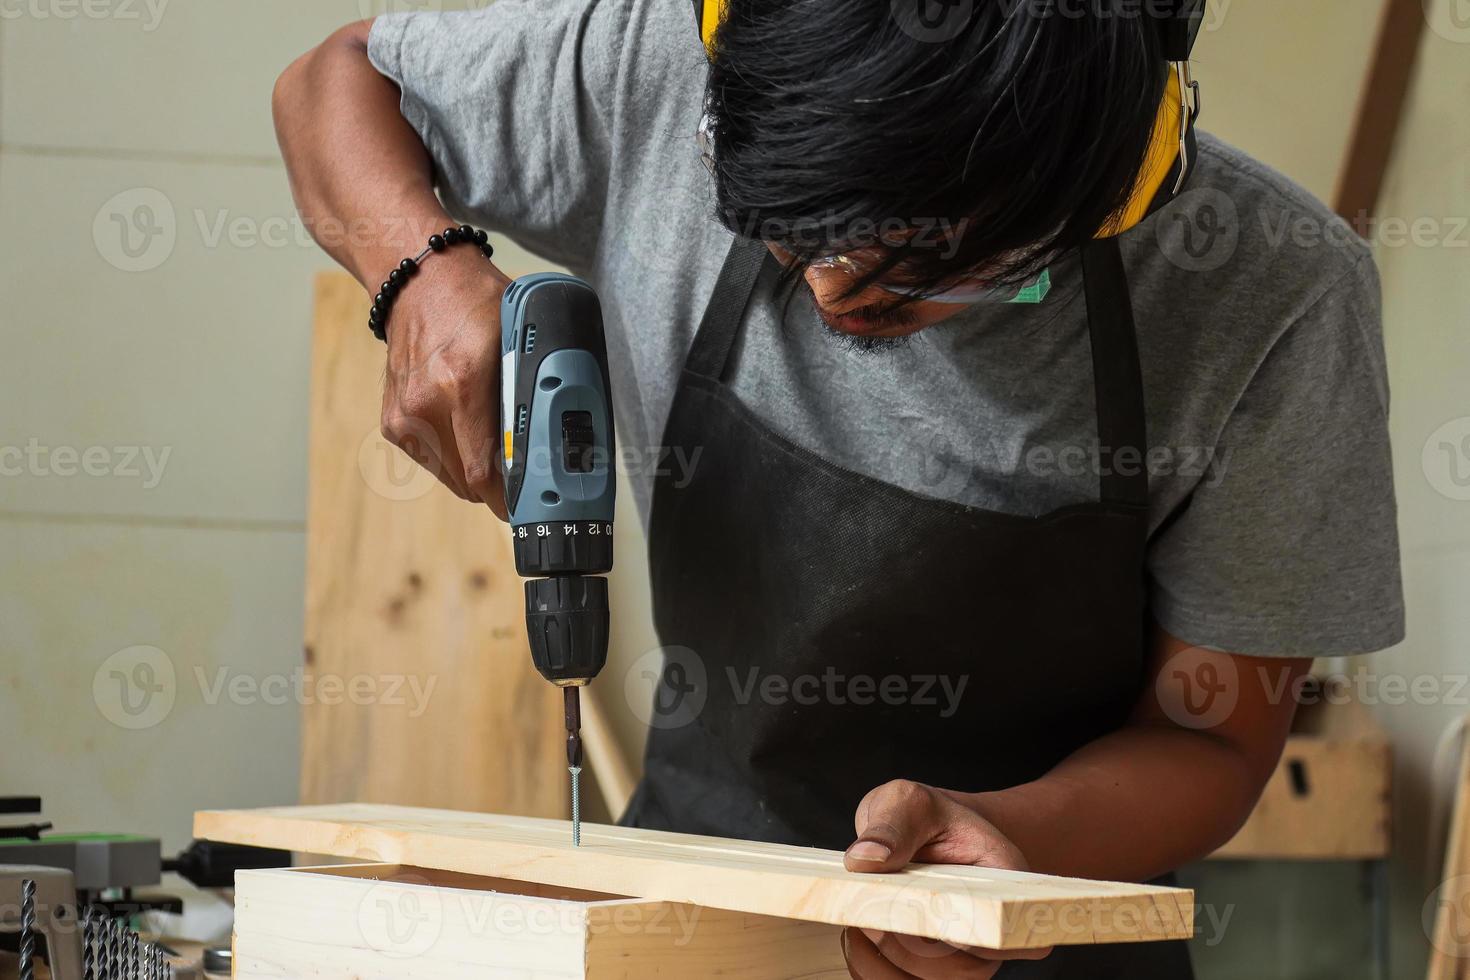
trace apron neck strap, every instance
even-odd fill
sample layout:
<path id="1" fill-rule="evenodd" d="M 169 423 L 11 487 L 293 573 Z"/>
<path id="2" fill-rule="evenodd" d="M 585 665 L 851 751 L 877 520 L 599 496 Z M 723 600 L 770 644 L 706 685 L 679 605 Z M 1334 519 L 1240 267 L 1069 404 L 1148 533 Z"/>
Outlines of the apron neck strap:
<path id="1" fill-rule="evenodd" d="M 1128 281 L 1117 238 L 1094 240 L 1081 248 L 1088 321 L 1093 360 L 1098 436 L 1102 452 L 1100 484 L 1102 502 L 1146 507 L 1149 493 L 1146 454 L 1147 441 L 1144 390 Z"/>
<path id="2" fill-rule="evenodd" d="M 713 295 L 706 309 L 685 366 L 685 370 L 712 380 L 727 381 L 728 362 L 747 308 L 767 262 L 774 264 L 775 260 L 762 241 L 737 237 L 731 247 L 720 272 Z"/>

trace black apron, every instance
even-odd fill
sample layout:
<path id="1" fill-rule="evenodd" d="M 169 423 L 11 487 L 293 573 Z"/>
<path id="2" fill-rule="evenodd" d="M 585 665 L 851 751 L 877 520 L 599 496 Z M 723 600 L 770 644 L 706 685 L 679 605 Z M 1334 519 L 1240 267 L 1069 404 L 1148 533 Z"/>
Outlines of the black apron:
<path id="1" fill-rule="evenodd" d="M 899 778 L 970 792 L 1001 790 L 1038 778 L 1071 753 L 1123 724 L 1145 681 L 1147 477 L 1144 467 L 1102 467 L 1099 500 L 1031 519 L 931 499 L 837 466 L 775 433 L 735 397 L 726 382 L 748 304 L 771 301 L 777 268 L 761 242 L 735 241 L 686 362 L 664 435 L 664 449 L 698 461 L 689 474 L 664 466 L 655 487 L 649 535 L 655 623 L 669 655 L 657 690 L 643 781 L 624 821 L 631 826 L 840 849 L 853 843 L 855 806 L 874 787 Z M 1146 441 L 1143 390 L 1127 282 L 1116 240 L 1101 240 L 1082 250 L 1101 448 L 1131 447 L 1140 462 Z M 999 975 L 1007 980 L 1189 980 L 1187 948 L 1172 943 L 1063 949 L 1044 962 L 1008 964 Z"/>

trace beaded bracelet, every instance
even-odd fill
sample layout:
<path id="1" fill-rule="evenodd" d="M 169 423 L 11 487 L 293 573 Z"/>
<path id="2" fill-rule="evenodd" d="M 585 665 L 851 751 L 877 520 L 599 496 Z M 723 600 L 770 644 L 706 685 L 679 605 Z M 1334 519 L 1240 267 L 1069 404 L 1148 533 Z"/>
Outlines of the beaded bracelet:
<path id="1" fill-rule="evenodd" d="M 387 343 L 387 320 L 397 295 L 412 277 L 418 273 L 420 265 L 429 254 L 442 251 L 455 244 L 475 244 L 487 260 L 493 259 L 495 249 L 489 244 L 487 233 L 467 225 L 447 228 L 443 233 L 434 235 L 429 238 L 427 247 L 414 258 L 405 258 L 381 285 L 379 293 L 375 296 L 369 318 L 369 326 L 376 339 Z"/>

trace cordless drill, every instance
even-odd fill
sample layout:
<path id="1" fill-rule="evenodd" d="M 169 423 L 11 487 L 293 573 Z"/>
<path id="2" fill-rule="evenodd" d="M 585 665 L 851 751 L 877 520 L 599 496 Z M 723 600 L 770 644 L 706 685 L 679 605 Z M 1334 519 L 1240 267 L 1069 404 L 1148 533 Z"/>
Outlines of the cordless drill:
<path id="1" fill-rule="evenodd" d="M 568 765 L 571 776 L 573 843 L 580 846 L 580 776 L 583 758 L 579 693 L 605 666 L 609 640 L 608 584 L 601 576 L 612 570 L 615 490 L 613 413 L 600 301 L 591 286 L 578 278 L 559 274 L 538 274 L 516 280 L 506 291 L 501 310 L 503 477 L 517 569 L 525 583 L 527 625 L 532 659 L 540 674 L 564 690 Z"/>

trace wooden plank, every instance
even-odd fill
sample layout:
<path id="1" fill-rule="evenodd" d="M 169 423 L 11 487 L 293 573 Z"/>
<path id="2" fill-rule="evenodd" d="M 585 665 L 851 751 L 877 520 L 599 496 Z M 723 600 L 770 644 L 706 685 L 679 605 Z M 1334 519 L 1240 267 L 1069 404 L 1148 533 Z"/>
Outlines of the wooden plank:
<path id="1" fill-rule="evenodd" d="M 1422 0 L 1386 0 L 1382 11 L 1374 57 L 1364 80 L 1352 135 L 1336 192 L 1335 208 L 1338 214 L 1362 232 L 1366 231 L 1366 222 L 1375 212 L 1401 123 L 1426 24 L 1426 14 Z"/>
<path id="2" fill-rule="evenodd" d="M 194 835 L 204 839 L 511 879 L 834 925 L 863 927 L 997 949 L 1189 938 L 1192 933 L 1193 894 L 1186 890 L 1058 878 L 972 867 L 916 866 L 896 875 L 863 875 L 844 871 L 840 852 L 600 826 L 584 826 L 582 848 L 572 848 L 567 822 L 369 805 L 196 813 Z"/>
<path id="3" fill-rule="evenodd" d="M 1428 980 L 1462 980 L 1470 975 L 1470 905 L 1470 736 L 1466 736 L 1462 752 L 1442 880 L 1434 899 L 1435 908 Z"/>
<path id="4" fill-rule="evenodd" d="M 560 693 L 532 669 L 525 634 L 522 586 L 515 575 L 508 530 L 486 510 L 460 501 L 378 436 L 384 351 L 364 327 L 369 302 L 356 282 L 340 272 L 318 277 L 312 364 L 305 661 L 311 695 L 303 709 L 301 797 L 307 803 L 365 800 L 555 816 L 567 813 Z"/>
<path id="5" fill-rule="evenodd" d="M 390 865 L 241 872 L 236 887 L 236 967 L 238 980 L 309 976 L 327 980 L 375 977 L 422 977 L 434 980 L 522 980 L 527 977 L 566 980 L 632 980 L 717 977 L 732 980 L 836 980 L 847 976 L 836 927 L 738 913 Z"/>

